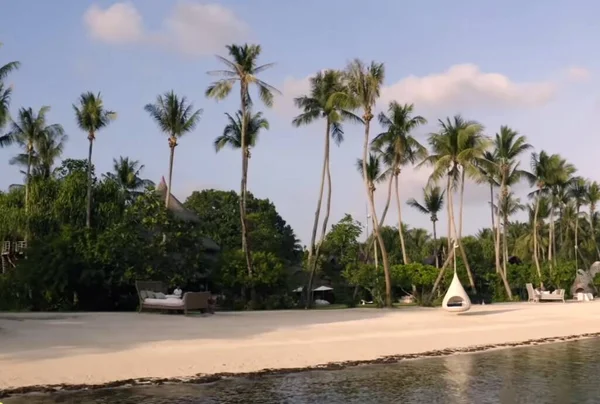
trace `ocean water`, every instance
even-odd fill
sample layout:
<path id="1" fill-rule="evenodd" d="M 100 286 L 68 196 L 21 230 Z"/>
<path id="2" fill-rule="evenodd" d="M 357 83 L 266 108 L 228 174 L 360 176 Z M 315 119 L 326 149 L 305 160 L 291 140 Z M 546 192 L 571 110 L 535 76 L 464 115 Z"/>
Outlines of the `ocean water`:
<path id="1" fill-rule="evenodd" d="M 438 358 L 428 358 L 402 362 L 390 365 L 370 365 L 330 371 L 314 371 L 249 379 L 233 378 L 207 384 L 150 386 L 23 396 L 4 399 L 3 404 L 135 404 L 258 403 L 262 404 L 279 403 L 301 404 L 310 403 L 348 404 L 352 403 L 479 404 L 493 403 L 562 404 L 574 403 L 583 404 L 600 403 L 600 338 L 578 341 L 508 349 Z"/>

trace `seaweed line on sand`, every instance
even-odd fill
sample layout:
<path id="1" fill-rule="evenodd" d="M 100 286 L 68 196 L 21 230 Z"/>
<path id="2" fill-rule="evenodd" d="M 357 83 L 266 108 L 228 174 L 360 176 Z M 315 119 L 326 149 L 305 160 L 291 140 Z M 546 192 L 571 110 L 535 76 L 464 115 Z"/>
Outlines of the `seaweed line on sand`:
<path id="1" fill-rule="evenodd" d="M 370 360 L 362 360 L 335 362 L 314 366 L 293 368 L 264 369 L 259 371 L 234 373 L 197 374 L 189 377 L 161 378 L 142 378 L 118 380 L 100 384 L 69 384 L 35 385 L 4 389 L 0 390 L 0 399 L 18 395 L 62 392 L 69 391 L 80 391 L 124 387 L 172 384 L 206 384 L 229 378 L 245 378 L 250 379 L 276 375 L 281 375 L 323 370 L 337 370 L 364 365 L 391 364 L 406 360 L 448 356 L 456 354 L 481 352 L 496 349 L 537 345 L 586 339 L 600 337 L 600 332 L 557 337 L 549 337 L 524 341 L 484 345 L 479 345 L 461 348 L 450 348 L 411 354 L 392 355 Z"/>

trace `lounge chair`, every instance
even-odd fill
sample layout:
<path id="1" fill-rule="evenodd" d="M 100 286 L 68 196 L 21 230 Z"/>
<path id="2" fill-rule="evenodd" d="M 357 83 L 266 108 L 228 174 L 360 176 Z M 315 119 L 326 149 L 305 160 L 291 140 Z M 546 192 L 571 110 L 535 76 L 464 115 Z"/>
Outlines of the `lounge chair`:
<path id="1" fill-rule="evenodd" d="M 186 316 L 190 310 L 199 310 L 202 312 L 207 312 L 212 311 L 210 302 L 211 292 L 185 292 L 182 297 L 167 294 L 167 289 L 162 282 L 152 281 L 136 281 L 136 287 L 139 299 L 139 313 L 144 309 L 163 310 L 176 310 L 183 311 Z"/>
<path id="2" fill-rule="evenodd" d="M 526 287 L 528 294 L 528 302 L 539 302 L 539 297 L 540 293 L 534 289 L 532 283 L 528 283 L 527 282 Z"/>
<path id="3" fill-rule="evenodd" d="M 551 301 L 561 301 L 565 304 L 565 289 L 557 289 L 553 292 L 541 291 L 541 292 L 534 289 L 532 283 L 527 283 L 526 286 L 528 294 L 528 301 L 530 302 Z"/>

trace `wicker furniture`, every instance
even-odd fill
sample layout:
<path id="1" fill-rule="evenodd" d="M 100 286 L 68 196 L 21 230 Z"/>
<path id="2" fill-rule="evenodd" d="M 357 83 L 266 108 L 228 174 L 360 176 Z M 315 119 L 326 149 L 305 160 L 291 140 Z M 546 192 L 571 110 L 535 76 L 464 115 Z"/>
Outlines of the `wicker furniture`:
<path id="1" fill-rule="evenodd" d="M 190 310 L 198 310 L 202 312 L 208 312 L 212 311 L 210 302 L 211 292 L 185 292 L 181 298 L 176 297 L 172 295 L 167 295 L 167 289 L 163 283 L 158 281 L 136 281 L 136 285 L 139 301 L 139 313 L 144 309 L 163 310 L 175 310 L 182 311 L 187 315 Z M 148 296 L 148 292 L 152 292 L 153 295 L 159 293 L 165 295 L 165 297 L 156 298 L 153 296 Z"/>
<path id="2" fill-rule="evenodd" d="M 528 294 L 528 302 L 553 301 L 561 301 L 565 304 L 565 289 L 558 289 L 553 292 L 542 291 L 542 292 L 538 291 L 534 289 L 532 283 L 527 283 L 526 286 Z"/>

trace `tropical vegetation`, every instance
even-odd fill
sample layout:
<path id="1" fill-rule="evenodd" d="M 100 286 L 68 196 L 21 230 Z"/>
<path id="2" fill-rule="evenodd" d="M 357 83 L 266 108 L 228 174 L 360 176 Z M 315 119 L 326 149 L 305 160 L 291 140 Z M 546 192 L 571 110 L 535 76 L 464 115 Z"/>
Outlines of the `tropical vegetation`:
<path id="1" fill-rule="evenodd" d="M 158 185 L 143 177 L 144 164 L 125 156 L 114 158 L 111 172 L 97 174 L 92 160 L 94 142 L 103 140 L 99 134 L 118 124 L 116 113 L 105 107 L 101 94 L 85 91 L 73 105 L 73 118 L 78 127 L 89 142 L 88 156 L 62 156 L 68 138 L 61 124 L 51 123 L 49 107 L 20 109 L 10 116 L 12 88 L 5 80 L 21 65 L 16 61 L 0 66 L 0 146 L 15 151 L 10 163 L 20 167 L 24 182 L 0 193 L 0 241 L 8 242 L 0 276 L 0 310 L 133 310 L 138 303 L 134 285 L 136 279 L 160 280 L 189 290 L 208 289 L 219 295 L 222 308 L 245 309 L 311 307 L 314 301 L 313 290 L 316 284 L 334 285 L 336 302 L 352 306 L 363 300 L 389 307 L 406 294 L 422 305 L 438 304 L 451 279 L 450 264 L 456 261 L 457 273 L 474 301 L 508 301 L 524 298 L 526 282 L 544 287 L 569 289 L 578 268 L 586 268 L 600 258 L 598 230 L 600 185 L 577 175 L 576 167 L 560 155 L 543 150 L 536 151 L 525 136 L 507 125 L 496 130 L 460 115 L 438 119 L 433 132 L 423 137 L 427 119 L 418 114 L 418 105 L 379 101 L 385 84 L 385 64 L 355 59 L 344 68 L 319 71 L 310 80 L 309 91 L 294 100 L 298 113 L 291 123 L 296 127 L 309 125 L 324 136 L 317 201 L 309 243 L 305 248 L 269 199 L 256 198 L 247 187 L 252 148 L 260 147 L 260 137 L 270 127 L 265 113 L 256 109 L 254 90 L 266 108 L 272 107 L 278 90 L 259 77 L 275 64 L 259 64 L 263 49 L 258 45 L 227 45 L 228 57 L 216 56 L 225 69 L 208 72 L 219 77 L 205 90 L 206 97 L 221 101 L 239 84 L 239 108 L 225 116 L 224 131 L 213 140 L 216 153 L 227 147 L 241 152 L 240 192 L 209 189 L 193 191 L 182 204 L 171 194 L 175 151 L 183 136 L 209 136 L 198 129 L 202 112 L 187 97 L 170 90 L 143 107 L 169 142 L 168 180 Z M 331 142 L 341 147 L 349 125 L 363 129 L 362 147 L 357 151 L 356 169 L 364 185 L 369 223 L 362 223 L 347 213 L 338 223 L 330 224 L 333 190 Z M 465 185 L 489 188 L 491 222 L 474 235 L 463 235 L 463 224 L 471 218 L 465 206 Z M 418 199 L 407 197 L 400 182 L 410 167 L 429 167 L 431 174 Z M 404 219 L 403 208 L 431 220 L 431 230 L 409 227 Z M 13 255 L 12 244 L 26 239 L 23 256 Z M 393 196 L 398 223 L 390 223 L 388 212 Z M 517 198 L 516 189 L 532 187 L 526 199 Z M 438 221 L 447 220 L 447 235 L 438 234 Z M 381 192 L 386 203 L 380 213 L 375 200 Z M 526 221 L 515 219 L 522 211 Z"/>

